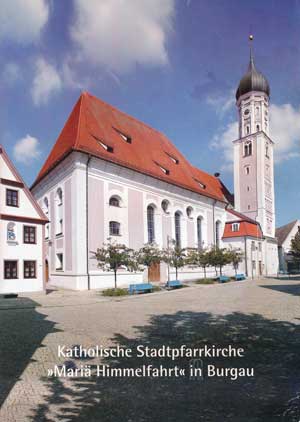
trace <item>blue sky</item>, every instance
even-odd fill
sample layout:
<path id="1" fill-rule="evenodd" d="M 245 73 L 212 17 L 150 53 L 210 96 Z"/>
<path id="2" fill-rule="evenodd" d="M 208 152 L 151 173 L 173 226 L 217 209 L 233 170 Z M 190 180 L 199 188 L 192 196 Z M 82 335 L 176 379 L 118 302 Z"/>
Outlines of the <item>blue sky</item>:
<path id="1" fill-rule="evenodd" d="M 278 226 L 300 217 L 299 161 L 300 151 L 300 1 L 253 0 L 249 2 L 237 0 L 65 0 L 1 0 L 0 21 L 0 91 L 2 102 L 0 113 L 0 139 L 28 185 L 32 183 L 64 124 L 81 91 L 86 90 L 165 133 L 193 164 L 209 172 L 220 171 L 222 179 L 232 190 L 232 151 L 231 142 L 236 136 L 236 113 L 234 93 L 240 79 L 247 68 L 249 56 L 248 35 L 254 33 L 254 54 L 257 67 L 266 75 L 271 86 L 271 134 L 276 144 L 275 186 Z"/>

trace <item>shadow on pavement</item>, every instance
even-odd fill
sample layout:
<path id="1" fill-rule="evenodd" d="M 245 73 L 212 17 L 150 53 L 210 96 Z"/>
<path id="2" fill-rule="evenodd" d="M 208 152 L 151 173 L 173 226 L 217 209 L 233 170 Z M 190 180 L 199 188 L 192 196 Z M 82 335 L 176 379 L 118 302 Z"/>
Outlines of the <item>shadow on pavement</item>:
<path id="1" fill-rule="evenodd" d="M 35 307 L 40 305 L 28 298 L 22 297 L 22 304 L 29 309 L 0 309 L 0 407 L 1 407 L 9 393 L 22 374 L 28 364 L 32 361 L 32 357 L 37 348 L 42 347 L 42 341 L 47 334 L 57 331 L 54 327 L 54 323 L 50 321 L 46 320 L 46 316 L 41 314 L 35 310 Z"/>
<path id="2" fill-rule="evenodd" d="M 260 287 L 266 288 L 280 292 L 281 292 L 297 296 L 300 296 L 300 284 L 295 284 L 291 285 L 289 284 L 287 285 L 260 285 Z"/>
<path id="3" fill-rule="evenodd" d="M 164 345 L 174 348 L 184 344 L 192 348 L 215 345 L 222 348 L 229 345 L 245 348 L 245 358 L 207 358 L 202 360 L 205 368 L 207 364 L 230 368 L 255 367 L 255 378 L 240 378 L 235 381 L 225 378 L 213 378 L 191 379 L 187 376 L 182 378 L 104 378 L 99 377 L 68 379 L 48 378 L 43 380 L 48 386 L 50 394 L 43 405 L 33 410 L 32 422 L 60 421 L 69 422 L 113 422 L 206 421 L 221 422 L 225 421 L 244 422 L 298 421 L 300 417 L 300 398 L 297 394 L 300 390 L 300 326 L 290 323 L 266 319 L 256 314 L 248 315 L 240 313 L 235 313 L 223 316 L 216 316 L 208 313 L 180 312 L 173 314 L 165 314 L 151 317 L 148 325 L 136 327 L 136 338 L 130 338 L 115 333 L 113 340 L 114 345 L 134 349 L 141 344 L 155 349 Z M 171 367 L 175 365 L 188 369 L 190 363 L 190 359 L 177 359 L 174 363 L 169 359 L 156 357 L 144 358 L 132 358 L 104 359 L 101 363 L 116 368 L 136 368 L 144 365 Z M 85 364 L 83 360 L 74 360 L 76 365 Z M 94 359 L 94 364 L 100 363 Z"/>

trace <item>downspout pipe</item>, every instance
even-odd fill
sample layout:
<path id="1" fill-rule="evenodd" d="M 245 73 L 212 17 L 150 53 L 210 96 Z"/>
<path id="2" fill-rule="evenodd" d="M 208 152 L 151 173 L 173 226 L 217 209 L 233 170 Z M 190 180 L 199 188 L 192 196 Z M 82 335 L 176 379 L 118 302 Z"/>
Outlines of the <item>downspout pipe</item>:
<path id="1" fill-rule="evenodd" d="M 248 276 L 248 264 L 247 259 L 248 261 L 247 252 L 247 239 L 245 235 L 244 239 L 244 243 L 245 257 L 245 271 L 247 278 Z"/>
<path id="2" fill-rule="evenodd" d="M 89 167 L 92 156 L 88 154 L 88 158 L 86 164 L 86 262 L 87 282 L 87 286 L 89 291 L 91 287 L 90 284 L 89 261 L 89 183 L 88 179 L 89 175 Z"/>

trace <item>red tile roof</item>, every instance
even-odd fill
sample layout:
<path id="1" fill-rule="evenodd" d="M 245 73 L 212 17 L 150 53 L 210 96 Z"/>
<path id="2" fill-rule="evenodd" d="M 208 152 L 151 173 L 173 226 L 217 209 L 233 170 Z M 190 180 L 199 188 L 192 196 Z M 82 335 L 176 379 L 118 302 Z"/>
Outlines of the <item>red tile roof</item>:
<path id="1" fill-rule="evenodd" d="M 112 162 L 175 185 L 227 203 L 228 191 L 219 179 L 191 165 L 165 135 L 97 98 L 87 93 L 82 93 L 33 185 L 34 186 L 39 182 L 65 157 L 72 151 L 78 151 L 86 153 L 104 160 Z M 123 139 L 122 134 L 130 139 Z"/>
<path id="2" fill-rule="evenodd" d="M 238 218 L 236 218 L 226 222 L 224 230 L 223 239 L 235 237 L 240 237 L 249 236 L 257 238 L 262 238 L 263 236 L 261 228 L 259 223 L 252 219 L 232 209 L 227 209 L 227 212 Z M 239 223 L 239 231 L 233 231 L 233 223 Z"/>

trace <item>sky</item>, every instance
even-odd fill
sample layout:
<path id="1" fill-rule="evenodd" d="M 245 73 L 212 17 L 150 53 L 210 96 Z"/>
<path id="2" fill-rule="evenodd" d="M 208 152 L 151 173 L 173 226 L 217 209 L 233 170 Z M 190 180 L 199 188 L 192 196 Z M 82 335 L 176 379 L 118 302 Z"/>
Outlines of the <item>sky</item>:
<path id="1" fill-rule="evenodd" d="M 166 134 L 191 163 L 210 173 L 220 172 L 222 180 L 233 191 L 232 157 L 232 141 L 237 138 L 237 115 L 235 103 L 235 90 L 248 65 L 249 57 L 248 35 L 254 34 L 253 48 L 256 66 L 267 78 L 271 87 L 270 125 L 272 138 L 275 142 L 275 174 L 276 220 L 278 226 L 300 217 L 299 161 L 300 157 L 300 0 L 263 0 L 242 1 L 236 0 L 1 0 L 0 19 L 0 92 L 2 105 L 0 109 L 0 141 L 28 185 L 33 182 L 52 147 L 81 92 L 87 91 Z"/>

